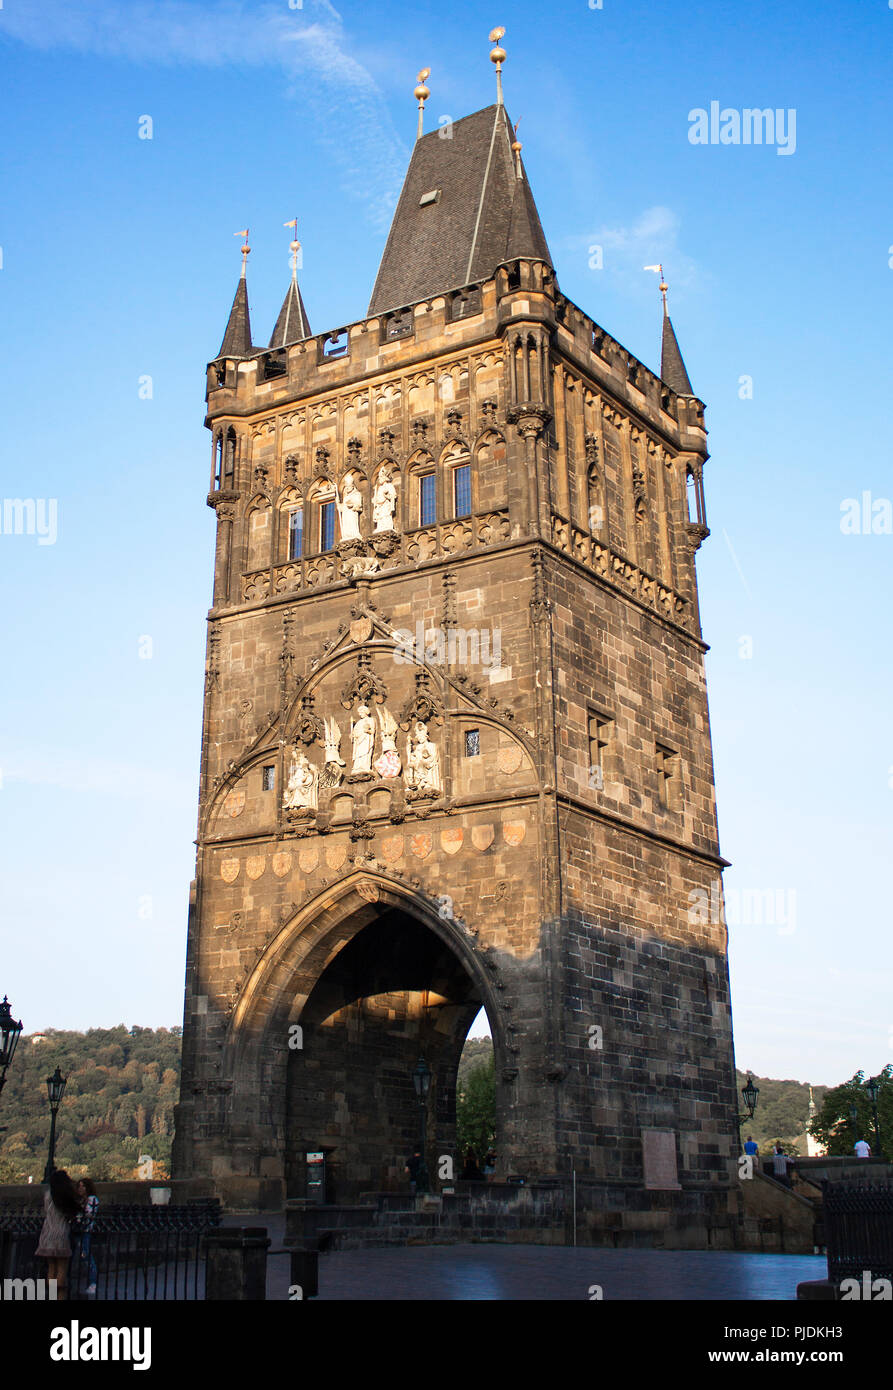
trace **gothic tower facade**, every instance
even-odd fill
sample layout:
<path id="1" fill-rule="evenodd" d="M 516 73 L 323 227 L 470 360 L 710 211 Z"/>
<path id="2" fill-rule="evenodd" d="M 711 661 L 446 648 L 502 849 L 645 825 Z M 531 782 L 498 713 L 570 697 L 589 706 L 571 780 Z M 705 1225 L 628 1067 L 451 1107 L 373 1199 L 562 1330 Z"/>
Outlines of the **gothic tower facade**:
<path id="1" fill-rule="evenodd" d="M 455 1153 L 456 1068 L 472 1019 L 485 1008 L 495 1049 L 498 1176 L 578 1178 L 582 1240 L 663 1229 L 666 1243 L 734 1225 L 737 1137 L 726 937 L 695 556 L 706 531 L 702 471 L 707 456 L 703 406 L 693 393 L 669 318 L 665 318 L 661 374 L 652 373 L 563 294 L 502 101 L 417 140 L 366 316 L 314 337 L 294 278 L 268 348 L 252 345 L 244 272 L 207 390 L 217 544 L 207 655 L 196 876 L 189 921 L 182 1088 L 175 1147 L 175 1175 L 302 1195 L 307 1151 L 326 1150 L 335 1200 L 398 1187 L 420 1123 L 412 1073 L 421 1054 L 432 1077 L 426 1113 L 428 1167 Z"/>

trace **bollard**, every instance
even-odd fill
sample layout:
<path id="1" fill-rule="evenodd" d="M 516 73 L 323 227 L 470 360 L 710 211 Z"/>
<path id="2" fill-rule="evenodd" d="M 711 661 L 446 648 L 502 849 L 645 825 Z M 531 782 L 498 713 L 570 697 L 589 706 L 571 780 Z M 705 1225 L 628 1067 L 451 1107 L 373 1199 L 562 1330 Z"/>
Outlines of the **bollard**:
<path id="1" fill-rule="evenodd" d="M 266 1228 L 220 1228 L 207 1234 L 205 1239 L 206 1261 L 205 1299 L 209 1301 L 231 1301 L 264 1300 L 266 1296 L 266 1276 L 267 1254 L 270 1244 Z"/>
<path id="2" fill-rule="evenodd" d="M 318 1250 L 310 1248 L 292 1248 L 290 1253 L 291 1257 L 291 1286 L 301 1288 L 301 1298 L 306 1299 L 318 1296 Z"/>

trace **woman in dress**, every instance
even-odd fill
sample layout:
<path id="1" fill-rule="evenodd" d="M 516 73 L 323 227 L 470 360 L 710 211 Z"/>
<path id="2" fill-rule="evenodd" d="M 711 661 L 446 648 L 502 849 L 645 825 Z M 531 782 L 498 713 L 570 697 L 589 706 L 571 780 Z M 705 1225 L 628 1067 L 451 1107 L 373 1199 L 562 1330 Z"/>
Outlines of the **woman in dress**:
<path id="1" fill-rule="evenodd" d="M 71 1256 L 70 1223 L 82 1210 L 74 1184 L 65 1170 L 57 1170 L 52 1173 L 44 1200 L 45 1218 L 35 1254 L 48 1259 L 48 1279 L 57 1281 L 57 1299 L 66 1298 L 68 1269 Z"/>

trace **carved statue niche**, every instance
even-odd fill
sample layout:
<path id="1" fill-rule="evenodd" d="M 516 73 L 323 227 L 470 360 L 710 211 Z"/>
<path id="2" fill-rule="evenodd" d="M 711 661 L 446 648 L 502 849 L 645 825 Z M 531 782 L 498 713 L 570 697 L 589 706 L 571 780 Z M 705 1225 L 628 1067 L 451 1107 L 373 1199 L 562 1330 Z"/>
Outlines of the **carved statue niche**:
<path id="1" fill-rule="evenodd" d="M 375 769 L 383 780 L 399 777 L 402 766 L 396 743 L 397 722 L 386 706 L 379 706 L 377 712 L 381 733 L 381 754 L 375 763 Z"/>
<path id="2" fill-rule="evenodd" d="M 362 703 L 357 708 L 358 719 L 351 721 L 352 764 L 350 776 L 350 780 L 367 780 L 372 778 L 372 761 L 375 739 L 375 724 L 371 717 L 368 704 Z"/>
<path id="3" fill-rule="evenodd" d="M 407 764 L 406 781 L 409 799 L 417 799 L 434 797 L 440 794 L 442 786 L 439 751 L 429 736 L 426 723 L 417 719 L 413 724 L 407 739 L 406 760 Z"/>
<path id="4" fill-rule="evenodd" d="M 344 777 L 343 769 L 346 764 L 340 753 L 341 733 L 340 727 L 332 716 L 324 721 L 324 736 L 325 748 L 324 767 L 320 777 L 320 785 L 325 788 L 335 788 L 340 784 Z"/>
<path id="5" fill-rule="evenodd" d="M 391 467 L 386 464 L 380 469 L 373 495 L 373 529 L 375 533 L 394 532 L 394 527 L 397 498 L 397 491 Z"/>
<path id="6" fill-rule="evenodd" d="M 314 815 L 318 809 L 319 769 L 309 762 L 306 752 L 295 745 L 292 756 L 288 779 L 283 798 L 283 807 L 293 815 L 300 817 Z"/>
<path id="7" fill-rule="evenodd" d="M 360 540 L 360 518 L 362 514 L 363 499 L 353 472 L 349 472 L 343 477 L 340 497 L 336 494 L 341 540 Z"/>

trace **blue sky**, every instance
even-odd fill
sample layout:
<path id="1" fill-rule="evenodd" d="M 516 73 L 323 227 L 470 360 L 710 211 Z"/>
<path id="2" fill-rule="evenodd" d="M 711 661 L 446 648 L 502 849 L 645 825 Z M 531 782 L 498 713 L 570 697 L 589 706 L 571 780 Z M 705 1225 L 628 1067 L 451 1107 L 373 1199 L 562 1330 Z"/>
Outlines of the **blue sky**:
<path id="1" fill-rule="evenodd" d="M 205 618 L 210 592 L 214 517 L 204 506 L 210 451 L 203 425 L 204 363 L 217 352 L 239 269 L 237 228 L 251 227 L 250 303 L 256 341 L 266 341 L 288 282 L 288 217 L 300 217 L 303 293 L 314 331 L 363 316 L 415 131 L 414 74 L 430 65 L 427 128 L 490 103 L 495 93 L 486 35 L 494 23 L 506 25 L 505 93 L 564 292 L 649 365 L 658 367 L 660 303 L 647 263 L 664 262 L 675 324 L 695 390 L 707 401 L 712 457 L 705 474 L 711 535 L 698 556 L 722 838 L 729 893 L 774 895 L 776 923 L 731 922 L 731 962 L 738 1062 L 765 1074 L 826 1082 L 881 1068 L 893 1055 L 889 885 L 893 758 L 890 718 L 890 535 L 841 532 L 845 498 L 889 499 L 893 234 L 889 148 L 893 11 L 886 2 L 718 5 L 666 0 L 609 0 L 486 11 L 476 4 L 256 4 L 6 0 L 0 13 L 3 497 L 58 499 L 58 538 L 0 534 L 6 649 L 2 687 L 2 980 L 27 1028 L 180 1022 L 188 883 L 193 871 Z M 716 100 L 724 107 L 795 110 L 796 147 L 691 144 L 689 113 Z M 590 269 L 591 246 L 603 247 L 603 269 Z M 149 115 L 153 139 L 139 139 L 140 118 Z"/>

